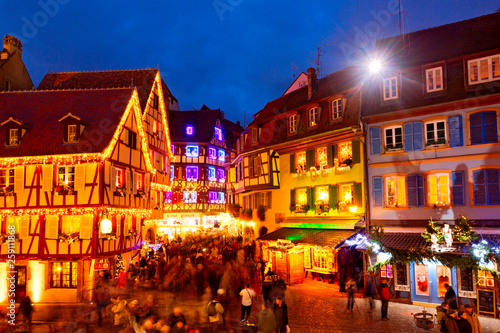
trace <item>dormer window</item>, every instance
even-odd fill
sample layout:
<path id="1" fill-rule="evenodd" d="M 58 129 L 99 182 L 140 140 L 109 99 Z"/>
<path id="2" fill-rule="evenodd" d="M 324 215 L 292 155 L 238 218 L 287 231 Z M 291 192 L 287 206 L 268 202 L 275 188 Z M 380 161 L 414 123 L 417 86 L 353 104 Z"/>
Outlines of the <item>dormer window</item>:
<path id="1" fill-rule="evenodd" d="M 64 126 L 64 137 L 63 141 L 66 143 L 77 143 L 79 140 L 85 128 L 89 124 L 82 119 L 69 113 L 63 117 L 59 120 Z"/>
<path id="2" fill-rule="evenodd" d="M 68 125 L 68 133 L 67 142 L 69 142 L 73 143 L 77 141 L 77 125 L 73 124 L 74 125 Z"/>
<path id="3" fill-rule="evenodd" d="M 252 145 L 257 143 L 258 141 L 258 128 L 254 127 L 255 128 L 251 128 L 251 141 Z"/>
<path id="4" fill-rule="evenodd" d="M 318 108 L 316 107 L 309 109 L 308 114 L 308 120 L 309 127 L 312 127 L 317 125 L 318 123 Z"/>
<path id="5" fill-rule="evenodd" d="M 8 145 L 14 146 L 19 144 L 19 129 L 15 128 L 17 129 L 10 129 L 9 132 L 9 136 Z"/>

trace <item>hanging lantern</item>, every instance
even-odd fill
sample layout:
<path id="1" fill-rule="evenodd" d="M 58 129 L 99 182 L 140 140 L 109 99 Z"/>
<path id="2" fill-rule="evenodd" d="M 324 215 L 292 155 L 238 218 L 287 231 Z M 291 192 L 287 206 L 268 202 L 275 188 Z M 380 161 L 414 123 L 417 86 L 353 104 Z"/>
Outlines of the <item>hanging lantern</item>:
<path id="1" fill-rule="evenodd" d="M 112 232 L 112 224 L 111 220 L 109 220 L 106 216 L 105 218 L 101 220 L 100 228 L 100 232 L 104 234 L 107 234 Z"/>

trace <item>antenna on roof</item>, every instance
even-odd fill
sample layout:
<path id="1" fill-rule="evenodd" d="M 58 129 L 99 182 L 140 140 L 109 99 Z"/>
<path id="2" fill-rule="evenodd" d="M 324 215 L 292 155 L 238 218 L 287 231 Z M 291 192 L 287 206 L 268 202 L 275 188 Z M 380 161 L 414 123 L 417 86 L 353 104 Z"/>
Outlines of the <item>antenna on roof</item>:
<path id="1" fill-rule="evenodd" d="M 317 77 L 318 79 L 321 78 L 321 62 L 320 58 L 322 53 L 326 53 L 322 49 L 327 46 L 337 43 L 339 41 L 335 41 L 330 43 L 317 47 L 317 59 L 312 63 L 316 64 L 317 68 Z"/>
<path id="2" fill-rule="evenodd" d="M 243 122 L 243 128 L 247 127 L 246 126 L 246 113 L 244 109 L 243 112 L 243 117 L 244 115 L 243 119 L 244 117 Z"/>
<path id="3" fill-rule="evenodd" d="M 48 73 L 50 73 L 50 66 L 48 69 Z"/>
<path id="4" fill-rule="evenodd" d="M 157 68 L 157 64 L 155 62 L 155 70 Z"/>
<path id="5" fill-rule="evenodd" d="M 293 80 L 295 80 L 296 72 L 295 70 L 297 69 L 297 65 L 296 67 L 294 63 L 291 63 L 291 66 L 293 70 Z"/>
<path id="6" fill-rule="evenodd" d="M 132 76 L 131 82 L 131 86 L 134 86 L 134 80 Z"/>

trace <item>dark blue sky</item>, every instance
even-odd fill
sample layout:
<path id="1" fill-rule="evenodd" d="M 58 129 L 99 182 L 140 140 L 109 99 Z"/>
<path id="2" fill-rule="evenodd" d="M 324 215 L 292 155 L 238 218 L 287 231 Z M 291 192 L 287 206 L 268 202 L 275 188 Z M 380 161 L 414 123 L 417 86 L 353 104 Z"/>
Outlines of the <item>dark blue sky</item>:
<path id="1" fill-rule="evenodd" d="M 296 75 L 310 67 L 315 67 L 316 47 L 335 42 L 323 48 L 322 61 L 323 76 L 349 65 L 355 59 L 349 55 L 358 50 L 360 36 L 382 38 L 399 34 L 399 15 L 383 15 L 395 11 L 398 0 L 352 0 L 346 1 L 318 0 L 314 1 L 210 0 L 115 1 L 73 0 L 23 0 L 13 1 L 1 0 L 0 35 L 11 34 L 21 39 L 24 45 L 23 58 L 36 86 L 47 71 L 69 71 L 102 70 L 158 67 L 168 86 L 179 101 L 181 110 L 200 108 L 204 103 L 213 108 L 221 108 L 230 120 L 243 122 L 245 113 L 246 125 L 251 119 L 251 115 L 260 110 L 267 102 L 280 96 L 293 80 L 292 62 L 297 68 Z M 404 31 L 409 32 L 458 21 L 495 12 L 500 6 L 499 0 L 484 0 L 480 2 L 467 0 L 402 0 Z"/>

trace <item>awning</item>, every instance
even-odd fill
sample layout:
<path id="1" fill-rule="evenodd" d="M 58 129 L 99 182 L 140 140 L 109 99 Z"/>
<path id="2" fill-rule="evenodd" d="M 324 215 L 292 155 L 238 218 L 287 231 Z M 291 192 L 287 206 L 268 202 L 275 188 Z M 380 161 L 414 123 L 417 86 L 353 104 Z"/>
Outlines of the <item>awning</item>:
<path id="1" fill-rule="evenodd" d="M 357 218 L 348 219 L 350 218 L 323 217 L 289 217 L 283 222 L 279 224 L 283 227 L 294 228 L 303 228 L 326 229 L 349 229 L 354 230 L 356 226 L 362 226 L 363 222 L 359 225 L 361 219 Z"/>
<path id="2" fill-rule="evenodd" d="M 276 241 L 280 239 L 287 239 L 296 245 L 299 244 L 316 245 L 316 246 L 336 248 L 340 247 L 345 241 L 347 239 L 358 233 L 358 231 L 352 230 L 322 229 L 292 228 L 284 227 L 262 236 L 257 239 L 261 241 Z"/>

